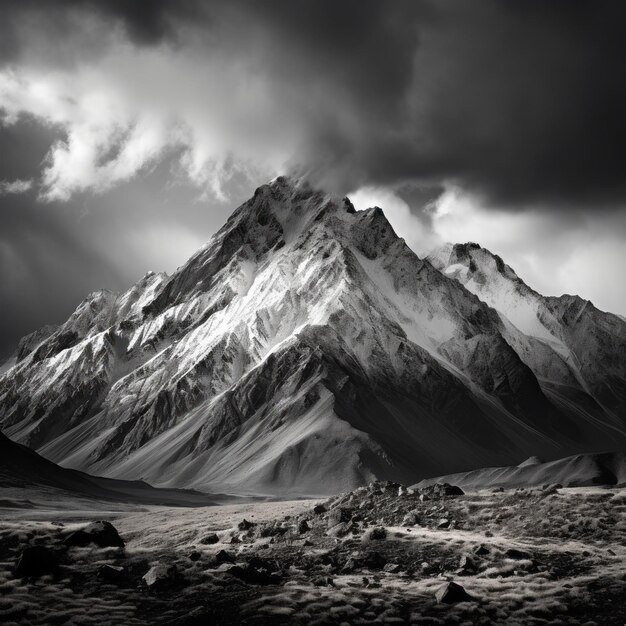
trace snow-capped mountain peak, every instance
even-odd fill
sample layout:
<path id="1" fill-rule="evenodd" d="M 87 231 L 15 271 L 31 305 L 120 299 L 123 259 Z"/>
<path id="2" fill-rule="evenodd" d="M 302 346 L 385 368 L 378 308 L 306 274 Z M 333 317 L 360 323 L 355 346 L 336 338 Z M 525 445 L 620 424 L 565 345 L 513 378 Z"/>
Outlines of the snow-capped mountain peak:
<path id="1" fill-rule="evenodd" d="M 192 486 L 214 491 L 315 494 L 351 487 L 373 477 L 415 480 L 427 474 L 466 470 L 480 465 L 518 462 L 532 454 L 549 457 L 619 442 L 624 426 L 607 412 L 557 401 L 542 381 L 535 362 L 549 361 L 545 369 L 576 379 L 557 351 L 547 355 L 536 334 L 526 335 L 519 320 L 500 315 L 471 290 L 480 271 L 484 274 L 483 286 L 499 281 L 495 291 L 525 287 L 510 268 L 475 245 L 449 252 L 446 262 L 458 268 L 448 273 L 444 262 L 420 260 L 394 231 L 380 207 L 356 212 L 350 201 L 312 188 L 304 181 L 280 177 L 260 188 L 190 260 L 170 276 L 150 273 L 124 294 L 98 292 L 89 296 L 63 325 L 31 335 L 22 342 L 19 362 L 0 379 L 0 427 L 13 438 L 35 447 L 41 454 L 64 465 L 114 477 L 142 478 L 156 485 Z M 594 395 L 580 387 L 586 402 L 593 402 Z"/>

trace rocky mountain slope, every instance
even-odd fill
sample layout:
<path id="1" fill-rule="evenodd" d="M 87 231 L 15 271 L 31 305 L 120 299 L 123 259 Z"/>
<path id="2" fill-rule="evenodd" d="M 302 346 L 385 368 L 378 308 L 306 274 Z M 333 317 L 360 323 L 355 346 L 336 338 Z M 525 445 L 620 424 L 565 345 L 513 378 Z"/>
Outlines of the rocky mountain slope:
<path id="1" fill-rule="evenodd" d="M 598 310 L 592 303 L 577 296 L 545 297 L 528 287 L 500 257 L 474 243 L 443 246 L 429 255 L 428 260 L 445 274 L 457 280 L 483 301 L 498 310 L 505 324 L 511 323 L 524 335 L 521 339 L 515 336 L 513 345 L 527 365 L 534 371 L 547 394 L 558 404 L 576 403 L 594 412 L 612 415 L 623 420 L 626 412 L 626 325 L 622 317 Z"/>
<path id="2" fill-rule="evenodd" d="M 236 210 L 219 232 L 172 276 L 150 273 L 123 295 L 104 291 L 91 294 L 62 326 L 42 330 L 20 342 L 17 364 L 0 378 L 0 425 L 7 434 L 60 464 L 107 476 L 147 480 L 156 485 L 196 487 L 208 491 L 299 495 L 333 493 L 377 478 L 413 482 L 424 476 L 518 462 L 532 454 L 553 458 L 576 452 L 619 448 L 625 444 L 623 406 L 603 392 L 597 375 L 596 388 L 588 391 L 577 375 L 592 370 L 592 361 L 577 370 L 547 341 L 520 328 L 475 296 L 465 285 L 417 257 L 395 233 L 379 207 L 356 213 L 349 200 L 335 198 L 288 179 L 278 177 Z M 607 361 L 624 368 L 624 352 L 604 343 L 604 336 L 597 343 Z M 543 383 L 545 371 L 580 394 L 560 394 Z M 572 322 L 568 345 L 588 339 Z M 572 315 L 555 304 L 555 315 L 562 319 Z M 576 356 L 586 363 L 585 343 Z"/>

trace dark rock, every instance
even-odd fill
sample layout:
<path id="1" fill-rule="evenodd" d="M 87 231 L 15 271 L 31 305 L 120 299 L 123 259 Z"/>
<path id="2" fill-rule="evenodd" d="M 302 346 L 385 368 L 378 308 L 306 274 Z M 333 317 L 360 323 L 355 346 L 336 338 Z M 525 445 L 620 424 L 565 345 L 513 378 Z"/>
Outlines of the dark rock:
<path id="1" fill-rule="evenodd" d="M 505 551 L 505 556 L 510 559 L 523 560 L 530 559 L 531 555 L 527 552 L 512 548 Z"/>
<path id="2" fill-rule="evenodd" d="M 328 526 L 331 527 L 341 523 L 346 523 L 350 521 L 352 517 L 352 513 L 351 509 L 343 507 L 337 507 L 328 512 Z"/>
<path id="3" fill-rule="evenodd" d="M 468 555 L 462 555 L 459 561 L 458 573 L 467 574 L 473 574 L 478 570 L 478 566 L 476 562 L 473 558 Z"/>
<path id="4" fill-rule="evenodd" d="M 108 582 L 118 585 L 127 585 L 130 581 L 130 577 L 124 567 L 116 566 L 106 564 L 101 566 L 100 566 L 97 572 L 98 577 Z"/>
<path id="5" fill-rule="evenodd" d="M 16 577 L 38 577 L 50 574 L 57 575 L 59 571 L 59 562 L 55 553 L 51 550 L 43 546 L 26 547 L 22 552 L 18 560 L 15 570 Z"/>
<path id="6" fill-rule="evenodd" d="M 238 525 L 238 529 L 241 531 L 248 531 L 255 527 L 257 524 L 249 521 L 244 518 Z"/>
<path id="7" fill-rule="evenodd" d="M 307 520 L 304 519 L 299 522 L 298 527 L 298 532 L 299 534 L 303 534 L 307 532 L 311 529 L 307 521 Z"/>
<path id="8" fill-rule="evenodd" d="M 484 556 L 490 553 L 489 549 L 485 546 L 481 544 L 481 545 L 477 546 L 473 549 L 473 553 L 477 556 Z"/>
<path id="9" fill-rule="evenodd" d="M 379 553 L 374 551 L 366 554 L 363 559 L 363 563 L 367 568 L 375 570 L 378 569 L 383 569 L 387 563 L 386 559 Z"/>
<path id="10" fill-rule="evenodd" d="M 324 513 L 327 511 L 326 507 L 322 504 L 318 504 L 313 508 L 313 512 L 317 515 L 319 515 Z"/>
<path id="11" fill-rule="evenodd" d="M 438 521 L 437 528 L 440 529 L 445 529 L 449 528 L 451 523 L 449 519 L 442 519 Z"/>
<path id="12" fill-rule="evenodd" d="M 244 567 L 235 565 L 228 570 L 230 574 L 249 584 L 262 585 L 279 584 L 283 577 L 278 570 L 276 563 L 268 560 L 262 559 L 258 557 L 252 557 Z"/>
<path id="13" fill-rule="evenodd" d="M 235 559 L 232 554 L 224 550 L 219 550 L 221 551 L 217 552 L 214 558 L 217 563 L 234 563 Z"/>
<path id="14" fill-rule="evenodd" d="M 459 602 L 469 601 L 474 600 L 465 590 L 461 585 L 453 582 L 447 582 L 436 590 L 435 596 L 438 602 L 443 603 L 451 604 Z"/>
<path id="15" fill-rule="evenodd" d="M 201 553 L 197 551 L 192 551 L 189 555 L 189 559 L 194 562 L 198 561 L 201 557 Z"/>
<path id="16" fill-rule="evenodd" d="M 220 539 L 218 535 L 214 533 L 212 533 L 202 538 L 199 543 L 203 545 L 210 545 L 218 543 Z"/>
<path id="17" fill-rule="evenodd" d="M 332 578 L 327 576 L 321 576 L 314 578 L 312 582 L 316 586 L 330 586 L 334 587 L 336 585 L 335 584 Z"/>
<path id="18" fill-rule="evenodd" d="M 385 528 L 381 527 L 375 527 L 368 531 L 363 539 L 378 541 L 387 539 L 387 532 Z"/>
<path id="19" fill-rule="evenodd" d="M 115 528 L 110 522 L 104 521 L 98 521 L 90 524 L 83 528 L 69 535 L 65 540 L 65 545 L 72 547 L 83 547 L 93 543 L 99 547 L 118 547 L 123 548 L 125 544 Z"/>

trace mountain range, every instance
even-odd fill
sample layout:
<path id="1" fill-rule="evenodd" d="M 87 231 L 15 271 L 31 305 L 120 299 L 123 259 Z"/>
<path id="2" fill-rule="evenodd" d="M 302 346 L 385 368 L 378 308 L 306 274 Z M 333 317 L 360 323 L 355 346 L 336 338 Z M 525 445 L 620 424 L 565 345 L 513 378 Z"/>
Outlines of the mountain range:
<path id="1" fill-rule="evenodd" d="M 448 245 L 421 260 L 394 231 L 380 207 L 356 212 L 349 199 L 331 196 L 298 180 L 281 177 L 257 189 L 205 246 L 172 275 L 149 273 L 124 294 L 100 291 L 90 294 L 63 325 L 42 328 L 21 340 L 14 365 L 0 377 L 0 428 L 10 437 L 63 466 L 113 478 L 144 480 L 155 486 L 182 487 L 239 494 L 318 495 L 347 490 L 378 477 L 412 484 L 425 477 L 497 465 L 514 465 L 531 455 L 552 459 L 575 453 L 623 449 L 626 442 L 626 321 L 576 296 L 545 297 L 532 290 L 497 256 L 475 244 Z"/>

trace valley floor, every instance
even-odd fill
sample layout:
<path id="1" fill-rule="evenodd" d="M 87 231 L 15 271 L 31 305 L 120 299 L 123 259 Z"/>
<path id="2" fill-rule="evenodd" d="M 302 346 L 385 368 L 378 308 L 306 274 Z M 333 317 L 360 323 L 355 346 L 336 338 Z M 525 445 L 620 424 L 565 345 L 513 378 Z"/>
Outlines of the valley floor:
<path id="1" fill-rule="evenodd" d="M 326 501 L 256 502 L 197 508 L 152 507 L 131 511 L 108 511 L 106 516 L 126 542 L 125 548 L 63 547 L 67 535 L 94 517 L 68 510 L 11 508 L 7 500 L 0 512 L 0 623 L 39 624 L 575 624 L 626 624 L 626 489 L 557 488 L 479 491 L 457 496 L 438 486 L 413 491 L 388 483 L 377 483 Z M 61 563 L 59 574 L 30 579 L 14 577 L 13 568 L 25 545 L 44 545 L 56 550 Z M 461 585 L 470 596 L 453 603 L 438 602 L 435 593 L 451 580 Z M 142 577 L 157 563 L 152 576 Z"/>

